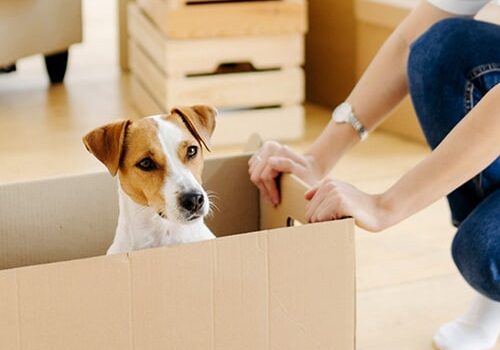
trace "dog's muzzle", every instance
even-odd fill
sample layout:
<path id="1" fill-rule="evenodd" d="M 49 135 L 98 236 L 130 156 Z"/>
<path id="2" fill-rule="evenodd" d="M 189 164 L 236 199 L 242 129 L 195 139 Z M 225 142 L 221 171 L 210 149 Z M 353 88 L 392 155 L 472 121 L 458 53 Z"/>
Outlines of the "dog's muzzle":
<path id="1" fill-rule="evenodd" d="M 194 220 L 202 215 L 196 215 L 202 210 L 205 203 L 205 199 L 203 193 L 197 191 L 188 192 L 182 193 L 179 197 L 179 203 L 180 207 L 184 209 L 188 214 L 187 220 Z"/>

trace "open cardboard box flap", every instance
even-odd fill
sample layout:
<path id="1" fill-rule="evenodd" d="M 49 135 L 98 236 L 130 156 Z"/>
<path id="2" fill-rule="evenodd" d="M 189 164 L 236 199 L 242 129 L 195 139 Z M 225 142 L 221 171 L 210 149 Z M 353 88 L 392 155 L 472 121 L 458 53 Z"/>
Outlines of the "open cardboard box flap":
<path id="1" fill-rule="evenodd" d="M 174 349 L 178 350 L 213 349 L 354 349 L 355 298 L 353 220 L 345 220 L 283 228 L 290 217 L 302 221 L 305 185 L 292 176 L 284 176 L 281 185 L 283 204 L 276 208 L 260 204 L 257 190 L 249 181 L 247 171 L 248 155 L 207 160 L 204 175 L 205 187 L 217 194 L 217 210 L 207 224 L 220 237 L 210 241 L 138 251 L 110 256 L 102 256 L 113 238 L 117 215 L 116 182 L 103 173 L 0 186 L 0 269 L 0 349 Z"/>

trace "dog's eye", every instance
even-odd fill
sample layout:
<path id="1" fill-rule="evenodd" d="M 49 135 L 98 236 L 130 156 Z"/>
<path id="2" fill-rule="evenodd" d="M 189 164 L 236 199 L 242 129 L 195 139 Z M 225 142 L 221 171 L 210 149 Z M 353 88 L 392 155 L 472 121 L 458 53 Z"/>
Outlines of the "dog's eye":
<path id="1" fill-rule="evenodd" d="M 156 165 L 152 159 L 148 157 L 146 157 L 136 164 L 137 167 L 144 171 L 151 171 L 156 169 Z"/>
<path id="2" fill-rule="evenodd" d="M 192 159 L 193 158 L 197 155 L 198 149 L 198 147 L 196 146 L 189 146 L 187 149 L 187 155 L 188 159 Z"/>

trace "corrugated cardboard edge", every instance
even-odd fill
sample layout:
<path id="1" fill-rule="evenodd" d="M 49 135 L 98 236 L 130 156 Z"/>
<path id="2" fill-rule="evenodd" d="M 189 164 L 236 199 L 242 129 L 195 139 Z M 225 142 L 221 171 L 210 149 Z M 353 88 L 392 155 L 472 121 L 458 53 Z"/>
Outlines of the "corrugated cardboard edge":
<path id="1" fill-rule="evenodd" d="M 268 290 L 265 301 L 257 295 L 251 302 L 251 306 L 267 304 L 267 325 L 261 325 L 262 331 L 267 328 L 267 341 L 271 348 L 279 348 L 291 338 L 307 343 L 316 328 L 302 328 L 302 323 L 319 326 L 318 319 L 302 319 L 301 312 L 294 311 L 294 295 L 305 301 L 303 292 L 294 289 L 302 286 L 301 275 L 318 267 L 317 261 L 304 270 L 289 268 L 287 264 L 294 259 L 296 249 L 317 249 L 317 243 L 311 248 L 302 245 L 302 241 L 317 242 L 316 238 L 326 237 L 331 229 L 331 221 L 294 228 L 293 232 L 285 228 L 255 232 L 208 241 L 139 251 L 128 253 L 11 269 L 0 272 L 0 294 L 16 292 L 14 297 L 0 299 L 0 306 L 11 325 L 5 329 L 0 329 L 0 342 L 3 348 L 15 350 L 36 347 L 42 349 L 57 349 L 64 348 L 81 349 L 96 348 L 104 343 L 113 348 L 141 348 L 148 344 L 155 348 L 162 344 L 182 344 L 182 349 L 203 349 L 198 341 L 205 342 L 209 339 L 232 343 L 231 347 L 217 345 L 221 349 L 229 349 L 238 341 L 239 328 L 231 332 L 216 333 L 217 321 L 211 334 L 199 334 L 215 316 L 222 323 L 230 322 L 226 313 L 213 315 L 215 294 L 182 295 L 182 299 L 167 299 L 176 295 L 176 287 L 183 291 L 198 291 L 197 286 L 208 286 L 214 294 L 214 283 L 237 291 L 242 277 L 245 285 Z M 345 266 L 354 267 L 352 219 L 339 222 L 335 227 L 343 229 L 335 233 L 339 240 L 328 239 L 329 244 L 334 244 L 337 252 L 346 251 L 340 262 L 329 258 L 326 266 Z M 248 264 L 260 261 L 257 285 L 252 283 L 255 272 L 243 277 L 239 275 L 241 267 L 235 268 L 219 262 L 237 262 L 232 255 L 240 256 L 237 248 L 244 241 L 245 251 L 257 254 L 260 246 L 262 258 L 242 260 Z M 344 321 L 343 314 L 355 321 L 355 297 L 353 294 L 348 306 L 343 307 L 335 328 L 346 347 L 355 342 L 355 329 L 353 323 L 340 326 L 346 334 L 339 330 L 338 322 Z M 197 324 L 185 324 L 192 319 L 177 320 L 178 314 L 171 312 L 172 305 L 183 310 L 194 307 L 201 314 Z M 175 330 L 160 332 L 167 323 L 184 322 L 181 335 L 175 335 Z M 232 305 L 246 309 L 244 304 L 225 304 L 226 289 L 218 297 L 218 305 L 231 309 Z M 338 342 L 334 335 L 326 336 L 324 330 L 319 333 L 321 344 Z M 296 334 L 286 335 L 298 326 L 305 332 L 305 337 Z M 247 342 L 260 342 L 264 339 L 250 339 L 255 330 L 248 330 Z M 337 289 L 341 296 L 352 288 L 345 286 L 342 291 L 329 285 L 329 292 Z M 247 315 L 238 312 L 235 321 L 245 323 Z M 219 271 L 216 283 L 214 273 L 226 265 L 229 274 Z M 318 302 L 312 299 L 313 317 L 318 309 Z M 306 250 L 298 261 L 307 265 L 307 258 Z M 352 278 L 350 268 L 339 281 Z M 95 339 L 81 340 L 89 334 L 95 334 Z M 182 279 L 184 271 L 189 271 L 190 279 Z M 198 333 L 201 340 L 188 340 Z M 65 329 L 64 333 L 56 335 L 53 331 Z M 262 318 L 264 314 L 254 311 L 257 318 Z M 321 279 L 317 275 L 312 279 L 318 283 Z M 305 286 L 306 297 L 311 286 Z M 123 333 L 128 329 L 130 335 L 124 337 Z M 233 281 L 235 272 L 240 277 Z M 287 282 L 277 284 L 276 279 Z M 180 258 L 179 266 L 173 265 Z M 343 306 L 347 300 L 339 300 Z M 332 309 L 327 315 L 333 316 Z M 291 278 L 289 286 L 288 274 Z M 46 317 L 46 322 L 40 323 Z"/>

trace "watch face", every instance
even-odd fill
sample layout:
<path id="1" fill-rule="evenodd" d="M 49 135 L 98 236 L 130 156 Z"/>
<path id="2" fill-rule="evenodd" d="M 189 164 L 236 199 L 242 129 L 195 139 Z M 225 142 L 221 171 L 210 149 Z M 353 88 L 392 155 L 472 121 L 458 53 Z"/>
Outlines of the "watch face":
<path id="1" fill-rule="evenodd" d="M 350 114 L 352 110 L 350 105 L 347 103 L 341 103 L 335 110 L 333 114 L 333 118 L 335 122 L 340 123 L 347 122 Z"/>

